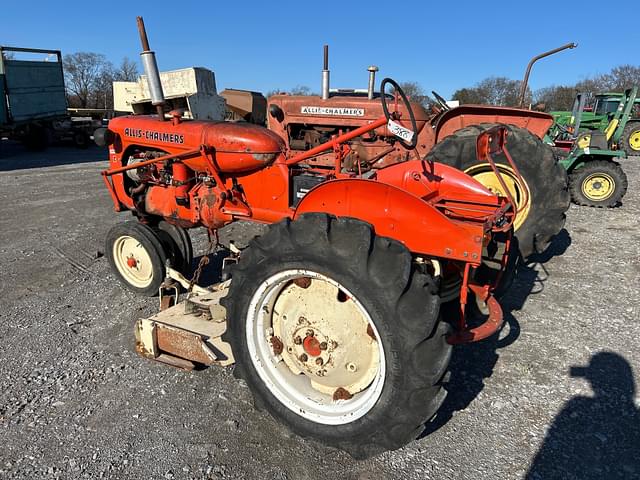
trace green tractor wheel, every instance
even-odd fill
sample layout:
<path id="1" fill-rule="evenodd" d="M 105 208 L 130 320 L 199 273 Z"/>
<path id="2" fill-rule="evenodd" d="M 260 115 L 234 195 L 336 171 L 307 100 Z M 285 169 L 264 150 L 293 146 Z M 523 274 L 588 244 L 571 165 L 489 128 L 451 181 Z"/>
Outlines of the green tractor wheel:
<path id="1" fill-rule="evenodd" d="M 571 195 L 573 200 L 576 204 L 594 207 L 614 207 L 619 205 L 627 189 L 628 183 L 626 175 L 618 163 L 611 161 L 595 160 L 589 162 L 571 173 L 569 178 Z"/>
<path id="2" fill-rule="evenodd" d="M 621 142 L 622 149 L 630 156 L 640 156 L 640 122 L 629 122 L 625 127 L 622 135 Z"/>

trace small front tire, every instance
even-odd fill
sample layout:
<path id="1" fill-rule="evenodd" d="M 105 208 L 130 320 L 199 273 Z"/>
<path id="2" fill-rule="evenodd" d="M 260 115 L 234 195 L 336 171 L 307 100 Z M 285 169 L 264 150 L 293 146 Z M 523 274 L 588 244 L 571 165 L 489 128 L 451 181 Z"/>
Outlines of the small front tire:
<path id="1" fill-rule="evenodd" d="M 610 207 L 614 207 L 619 205 L 627 190 L 628 182 L 626 175 L 620 165 L 616 162 L 604 160 L 594 160 L 588 162 L 583 166 L 570 173 L 570 188 L 572 199 L 576 204 L 580 205 L 603 208 Z"/>
<path id="2" fill-rule="evenodd" d="M 164 220 L 160 220 L 154 228 L 156 234 L 161 240 L 167 254 L 171 261 L 171 266 L 185 276 L 189 274 L 191 270 L 191 266 L 193 259 L 193 250 L 192 243 L 187 230 L 179 226 L 169 223 Z"/>
<path id="3" fill-rule="evenodd" d="M 628 156 L 640 156 L 640 121 L 635 121 L 633 122 L 629 122 L 625 127 L 620 141 L 622 148 Z"/>
<path id="4" fill-rule="evenodd" d="M 122 284 L 134 292 L 146 296 L 154 296 L 158 294 L 158 290 L 165 277 L 165 264 L 167 257 L 165 250 L 159 238 L 152 228 L 136 221 L 131 221 L 115 225 L 107 234 L 106 245 L 106 255 L 110 265 Z"/>

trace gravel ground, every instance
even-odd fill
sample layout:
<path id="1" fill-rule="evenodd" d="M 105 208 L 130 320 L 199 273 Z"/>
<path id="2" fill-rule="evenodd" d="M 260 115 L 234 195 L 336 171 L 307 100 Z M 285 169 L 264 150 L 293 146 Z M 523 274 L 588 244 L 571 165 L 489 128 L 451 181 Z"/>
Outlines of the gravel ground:
<path id="1" fill-rule="evenodd" d="M 508 322 L 500 337 L 455 349 L 448 398 L 437 418 L 427 426 L 429 434 L 400 450 L 358 463 L 346 454 L 293 436 L 270 416 L 253 409 L 249 390 L 232 377 L 231 369 L 213 368 L 197 373 L 186 373 L 139 358 L 133 351 L 133 320 L 155 312 L 157 300 L 137 297 L 120 287 L 101 253 L 107 229 L 129 216 L 115 214 L 99 174 L 104 165 L 105 152 L 95 147 L 84 151 L 58 147 L 36 155 L 5 141 L 0 146 L 0 444 L 0 478 L 248 478 L 300 479 L 325 478 L 365 479 L 640 478 L 640 416 L 634 384 L 640 377 L 639 325 L 640 232 L 640 157 L 624 162 L 630 186 L 622 208 L 603 210 L 571 206 L 566 226 L 552 246 L 552 253 L 521 271 L 505 303 Z M 257 231 L 252 225 L 236 224 L 223 231 L 223 239 L 234 238 L 241 244 Z M 200 232 L 194 241 L 201 253 L 205 242 Z"/>

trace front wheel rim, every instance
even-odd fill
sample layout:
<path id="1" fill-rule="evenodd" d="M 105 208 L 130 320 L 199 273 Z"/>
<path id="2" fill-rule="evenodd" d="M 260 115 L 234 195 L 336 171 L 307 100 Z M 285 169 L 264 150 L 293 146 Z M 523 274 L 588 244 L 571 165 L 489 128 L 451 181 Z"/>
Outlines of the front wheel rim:
<path id="1" fill-rule="evenodd" d="M 362 304 L 338 282 L 324 275 L 309 270 L 293 269 L 277 273 L 261 283 L 250 301 L 245 322 L 246 342 L 252 364 L 261 380 L 275 398 L 294 413 L 313 422 L 328 425 L 340 425 L 352 422 L 364 416 L 375 406 L 382 392 L 385 376 L 385 353 L 376 327 Z"/>
<path id="2" fill-rule="evenodd" d="M 582 184 L 582 189 L 583 193 L 589 200 L 596 201 L 602 201 L 606 200 L 612 196 L 615 190 L 615 180 L 609 175 L 605 173 L 594 173 L 585 178 Z"/>
<path id="3" fill-rule="evenodd" d="M 632 150 L 640 152 L 640 130 L 637 130 L 632 132 L 629 138 L 629 146 L 630 146 Z"/>
<path id="4" fill-rule="evenodd" d="M 516 216 L 514 224 L 514 231 L 518 230 L 526 220 L 529 214 L 531 207 L 531 192 L 524 178 L 518 178 L 514 170 L 509 166 L 499 164 L 495 164 L 504 181 L 516 205 L 514 206 L 519 213 Z M 500 196 L 507 197 L 506 192 L 502 192 L 503 188 L 489 163 L 483 163 L 470 167 L 463 172 L 470 175 L 493 193 Z M 524 188 L 528 192 L 526 204 L 525 201 Z"/>
<path id="5" fill-rule="evenodd" d="M 127 282 L 137 288 L 146 288 L 153 282 L 153 267 L 150 255 L 140 241 L 130 236 L 124 235 L 117 238 L 113 245 L 112 253 L 115 265 L 118 271 Z"/>

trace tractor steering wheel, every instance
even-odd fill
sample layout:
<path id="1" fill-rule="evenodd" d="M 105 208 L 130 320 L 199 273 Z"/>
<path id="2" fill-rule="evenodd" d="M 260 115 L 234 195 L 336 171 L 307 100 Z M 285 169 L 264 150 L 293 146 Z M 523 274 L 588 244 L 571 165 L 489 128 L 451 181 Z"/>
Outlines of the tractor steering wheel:
<path id="1" fill-rule="evenodd" d="M 432 90 L 432 93 L 434 96 L 439 105 L 446 111 L 451 110 L 451 107 L 447 104 L 445 99 L 436 92 Z"/>
<path id="2" fill-rule="evenodd" d="M 380 95 L 382 107 L 387 123 L 389 129 L 398 138 L 400 143 L 407 149 L 415 149 L 417 144 L 417 135 L 418 131 L 413 110 L 406 95 L 397 82 L 388 77 L 382 80 L 380 87 Z M 400 120 L 401 114 L 398 110 L 398 97 L 400 97 L 408 113 L 411 126 L 410 130 L 403 126 L 395 122 Z M 394 97 L 395 101 L 394 110 L 390 113 L 387 103 L 385 88 L 389 83 L 394 87 L 395 93 Z"/>

